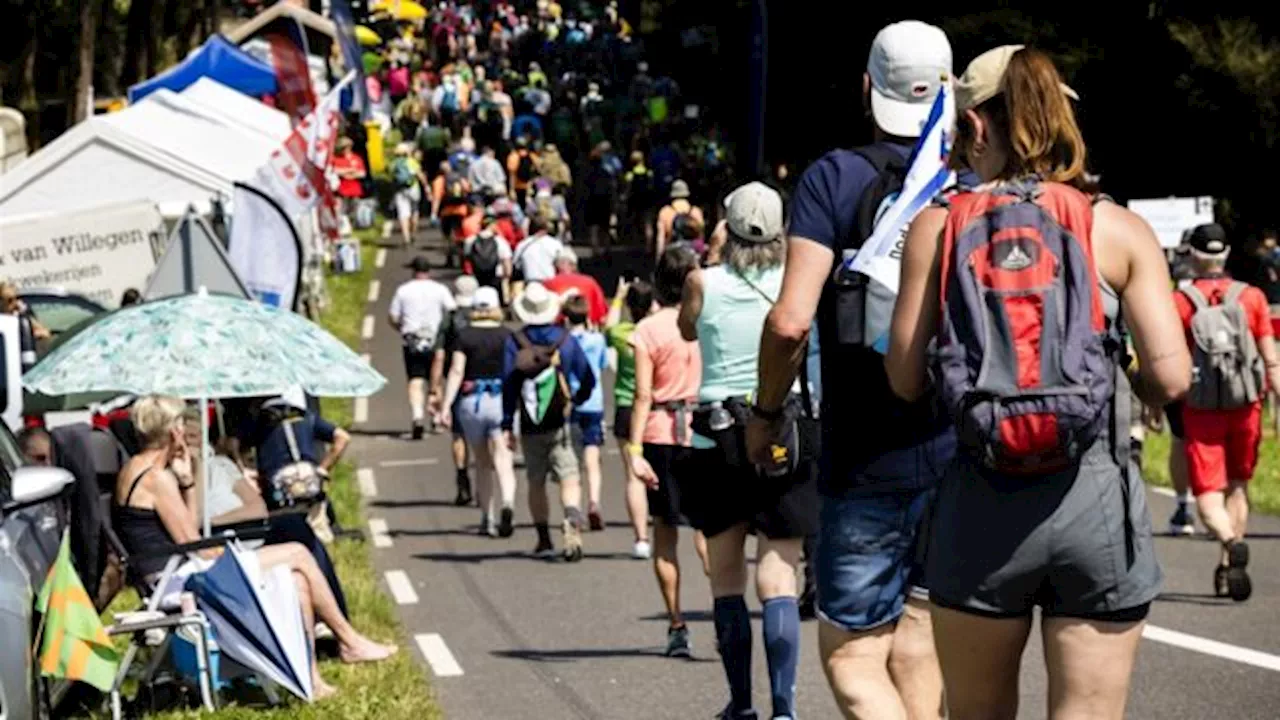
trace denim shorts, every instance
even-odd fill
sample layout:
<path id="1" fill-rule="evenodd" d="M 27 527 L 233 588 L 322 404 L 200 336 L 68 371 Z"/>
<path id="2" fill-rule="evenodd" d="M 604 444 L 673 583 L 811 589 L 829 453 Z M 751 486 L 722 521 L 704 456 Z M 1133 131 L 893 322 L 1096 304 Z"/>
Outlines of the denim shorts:
<path id="1" fill-rule="evenodd" d="M 570 423 L 572 427 L 574 443 L 576 448 L 590 446 L 601 447 L 604 443 L 604 429 L 603 412 L 580 411 L 575 409 L 572 413 Z"/>
<path id="2" fill-rule="evenodd" d="M 927 590 L 920 586 L 923 581 L 923 570 L 918 543 L 918 535 L 934 494 L 934 490 L 916 490 L 874 495 L 851 495 L 823 498 L 816 558 L 817 584 L 817 613 L 824 621 L 849 632 L 868 630 L 897 620 L 901 615 L 908 595 L 928 599 Z"/>

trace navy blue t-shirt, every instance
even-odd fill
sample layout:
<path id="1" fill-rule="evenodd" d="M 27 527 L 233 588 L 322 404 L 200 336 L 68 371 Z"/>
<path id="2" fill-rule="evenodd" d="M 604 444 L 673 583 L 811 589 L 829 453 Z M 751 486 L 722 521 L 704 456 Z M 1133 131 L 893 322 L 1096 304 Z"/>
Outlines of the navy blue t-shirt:
<path id="1" fill-rule="evenodd" d="M 820 303 L 817 320 L 821 349 L 823 453 L 822 487 L 825 493 L 838 493 L 857 488 L 879 492 L 929 487 L 936 473 L 918 471 L 918 461 L 904 461 L 900 472 L 881 462 L 869 467 L 876 459 L 913 447 L 922 447 L 927 454 L 950 452 L 951 442 L 934 442 L 951 430 L 950 419 L 936 407 L 932 396 L 910 404 L 897 397 L 891 390 L 884 367 L 884 356 L 872 349 L 843 347 L 837 344 L 833 286 L 828 282 Z M 877 175 L 870 162 L 851 150 L 833 150 L 812 164 L 802 175 L 792 199 L 789 235 L 816 241 L 834 252 L 833 269 L 856 230 L 856 216 L 861 196 Z M 960 186 L 976 184 L 976 178 L 966 171 L 960 178 Z M 884 143 L 900 151 L 905 159 L 910 153 L 910 146 Z M 947 458 L 937 457 L 928 467 L 945 467 Z"/>
<path id="2" fill-rule="evenodd" d="M 279 505 L 278 499 L 273 497 L 270 479 L 281 469 L 293 462 L 286 434 L 282 424 L 260 416 L 248 419 L 238 434 L 242 443 L 256 449 L 257 466 L 261 488 L 268 507 L 273 509 Z M 314 413 L 309 412 L 292 423 L 300 459 L 318 464 L 322 457 L 317 450 L 317 441 L 331 443 L 335 440 L 336 427 Z"/>

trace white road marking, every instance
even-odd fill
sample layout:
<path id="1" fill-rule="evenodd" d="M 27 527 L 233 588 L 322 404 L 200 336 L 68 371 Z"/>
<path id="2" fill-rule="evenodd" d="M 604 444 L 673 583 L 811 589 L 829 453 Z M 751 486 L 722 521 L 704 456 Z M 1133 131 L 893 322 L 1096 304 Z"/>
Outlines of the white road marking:
<path id="1" fill-rule="evenodd" d="M 621 453 L 617 447 L 610 447 L 606 449 L 606 455 L 613 456 L 619 455 Z"/>
<path id="2" fill-rule="evenodd" d="M 368 468 L 360 468 L 357 472 L 357 477 L 359 489 L 362 496 L 366 498 L 372 498 L 377 496 L 377 488 L 373 470 Z"/>
<path id="3" fill-rule="evenodd" d="M 1146 625 L 1143 630 L 1143 636 L 1150 640 L 1272 671 L 1280 672 L 1280 656 L 1229 644 L 1152 625 Z"/>
<path id="4" fill-rule="evenodd" d="M 362 338 L 366 340 L 372 339 L 374 332 L 375 320 L 373 315 L 367 315 L 363 318 L 362 329 Z"/>
<path id="5" fill-rule="evenodd" d="M 435 633 L 415 634 L 415 640 L 424 657 L 427 661 L 436 677 L 446 677 L 461 676 L 465 673 L 445 643 L 441 635 Z"/>
<path id="6" fill-rule="evenodd" d="M 400 570 L 392 570 L 385 573 L 386 581 L 393 597 L 397 604 L 402 605 L 416 604 L 419 600 L 418 596 L 405 572 Z"/>
<path id="7" fill-rule="evenodd" d="M 1169 497 L 1176 497 L 1177 495 L 1173 489 L 1160 486 L 1150 486 L 1151 490 L 1156 493 L 1162 495 Z"/>
<path id="8" fill-rule="evenodd" d="M 416 459 L 394 460 L 380 461 L 379 466 L 384 468 L 435 465 L 439 463 L 439 458 L 420 458 Z"/>
<path id="9" fill-rule="evenodd" d="M 362 424 L 368 421 L 368 397 L 357 397 L 354 402 L 354 423 Z"/>
<path id="10" fill-rule="evenodd" d="M 379 518 L 370 518 L 368 522 L 373 542 L 374 547 L 379 548 L 387 548 L 392 547 L 393 543 L 389 534 L 389 530 L 386 520 Z"/>
<path id="11" fill-rule="evenodd" d="M 374 279 L 370 282 L 367 299 L 369 303 L 373 303 L 377 301 L 380 291 L 380 282 L 378 279 Z"/>
<path id="12" fill-rule="evenodd" d="M 379 269 L 383 268 L 385 264 L 387 256 L 387 252 L 386 248 L 379 248 L 375 255 L 375 267 Z"/>
<path id="13" fill-rule="evenodd" d="M 361 359 L 367 364 L 372 365 L 372 361 L 371 354 L 367 353 L 361 354 Z"/>

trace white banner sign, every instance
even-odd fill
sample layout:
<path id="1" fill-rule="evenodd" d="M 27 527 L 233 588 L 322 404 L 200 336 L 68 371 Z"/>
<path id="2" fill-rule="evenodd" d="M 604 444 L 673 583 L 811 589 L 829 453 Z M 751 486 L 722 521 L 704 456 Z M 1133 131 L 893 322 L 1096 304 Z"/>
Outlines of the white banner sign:
<path id="1" fill-rule="evenodd" d="M 233 267 L 249 290 L 262 302 L 286 310 L 294 309 L 300 279 L 301 247 L 291 222 L 280 207 L 259 190 L 237 183 L 233 200 L 234 213 L 231 225 L 228 255 Z"/>
<path id="2" fill-rule="evenodd" d="M 163 218 L 154 203 L 141 202 L 101 207 L 82 211 L 0 220 L 0 279 L 12 282 L 20 291 L 44 288 L 59 288 L 88 298 L 110 309 L 117 306 L 124 291 L 130 288 L 143 289 L 156 264 L 155 247 L 162 246 L 165 230 Z"/>
<path id="3" fill-rule="evenodd" d="M 1200 225 L 1215 222 L 1212 197 L 1203 196 L 1190 198 L 1144 199 L 1129 201 L 1128 208 L 1146 220 L 1154 229 L 1162 247 L 1167 248 L 1174 248 L 1180 245 L 1184 232 Z"/>

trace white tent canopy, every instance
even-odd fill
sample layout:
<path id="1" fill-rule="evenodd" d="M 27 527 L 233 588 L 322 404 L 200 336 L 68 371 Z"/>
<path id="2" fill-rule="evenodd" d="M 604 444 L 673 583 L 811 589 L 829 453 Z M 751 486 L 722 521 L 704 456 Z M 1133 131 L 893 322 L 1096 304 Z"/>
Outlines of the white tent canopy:
<path id="1" fill-rule="evenodd" d="M 115 128 L 175 156 L 207 169 L 225 180 L 224 194 L 230 197 L 233 181 L 249 179 L 267 160 L 269 155 L 279 147 L 279 143 L 245 129 L 211 117 L 203 106 L 192 102 L 165 88 L 149 94 L 145 100 L 122 111 L 103 116 L 104 120 Z"/>
<path id="2" fill-rule="evenodd" d="M 179 96 L 199 106 L 209 116 L 253 131 L 281 144 L 291 132 L 290 120 L 285 113 L 256 100 L 210 78 L 204 77 L 181 92 Z"/>
<path id="3" fill-rule="evenodd" d="M 0 215 L 7 216 L 31 213 L 64 212 L 144 199 L 157 203 L 166 215 L 179 216 L 192 203 L 203 212 L 208 212 L 211 197 L 218 193 L 230 194 L 229 181 L 187 157 L 166 152 L 132 133 L 122 132 L 100 115 L 76 125 L 22 163 L 0 177 Z"/>

